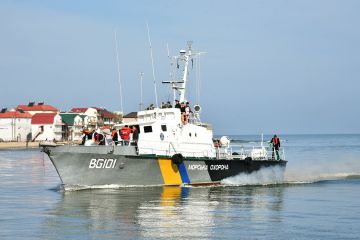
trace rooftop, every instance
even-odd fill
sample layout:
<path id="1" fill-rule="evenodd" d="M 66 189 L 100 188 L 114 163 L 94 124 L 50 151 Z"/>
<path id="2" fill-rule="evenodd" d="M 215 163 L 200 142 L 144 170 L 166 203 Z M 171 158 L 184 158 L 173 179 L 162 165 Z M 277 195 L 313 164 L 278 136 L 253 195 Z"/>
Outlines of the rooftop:
<path id="1" fill-rule="evenodd" d="M 54 117 L 58 114 L 56 113 L 37 113 L 32 116 L 31 124 L 53 124 L 54 122 Z"/>
<path id="2" fill-rule="evenodd" d="M 18 105 L 16 108 L 16 110 L 20 110 L 20 109 L 24 111 L 52 111 L 57 112 L 60 111 L 56 108 L 50 105 L 45 105 L 44 103 L 40 103 L 36 104 L 33 102 L 31 102 L 27 105 Z"/>
<path id="3" fill-rule="evenodd" d="M 62 121 L 66 124 L 70 126 L 73 126 L 74 125 L 74 121 L 76 116 L 80 116 L 82 118 L 84 117 L 76 113 L 60 113 L 60 115 L 62 119 Z"/>
<path id="4" fill-rule="evenodd" d="M 10 111 L 8 112 L 0 113 L 0 118 L 32 118 L 32 115 L 26 112 L 22 113 L 17 111 Z"/>
<path id="5" fill-rule="evenodd" d="M 102 117 L 105 118 L 111 119 L 112 118 L 117 118 L 117 115 L 103 108 L 92 107 L 95 108 Z"/>
<path id="6" fill-rule="evenodd" d="M 123 118 L 137 118 L 137 112 L 131 112 L 123 116 Z"/>
<path id="7" fill-rule="evenodd" d="M 72 108 L 70 111 L 70 112 L 75 113 L 85 113 L 86 112 L 88 108 Z"/>

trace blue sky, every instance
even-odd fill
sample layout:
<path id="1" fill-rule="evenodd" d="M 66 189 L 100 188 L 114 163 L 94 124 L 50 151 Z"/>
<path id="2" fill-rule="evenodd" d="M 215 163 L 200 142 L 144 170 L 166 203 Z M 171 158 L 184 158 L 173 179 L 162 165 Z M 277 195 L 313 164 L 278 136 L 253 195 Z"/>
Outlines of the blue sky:
<path id="1" fill-rule="evenodd" d="M 137 111 L 140 98 L 139 72 L 144 72 L 144 100 L 147 105 L 154 102 L 151 66 L 145 21 L 149 22 L 154 53 L 156 75 L 160 100 L 167 100 L 169 96 L 168 88 L 160 85 L 160 81 L 168 79 L 169 68 L 166 47 L 167 42 L 173 55 L 181 48 L 185 48 L 187 40 L 194 40 L 194 49 L 209 52 L 202 60 L 201 71 L 202 85 L 200 102 L 203 107 L 202 120 L 212 123 L 216 134 L 301 133 L 360 133 L 360 45 L 360 1 L 308 0 L 290 1 L 189 1 L 44 1 L 0 1 L 0 107 L 12 107 L 31 100 L 44 101 L 63 110 L 73 107 L 94 106 L 105 107 L 110 110 L 120 110 L 120 101 L 117 78 L 114 45 L 114 28 L 118 33 L 120 63 L 123 85 L 124 112 Z M 189 99 L 193 101 L 195 93 L 195 84 L 192 80 Z"/>

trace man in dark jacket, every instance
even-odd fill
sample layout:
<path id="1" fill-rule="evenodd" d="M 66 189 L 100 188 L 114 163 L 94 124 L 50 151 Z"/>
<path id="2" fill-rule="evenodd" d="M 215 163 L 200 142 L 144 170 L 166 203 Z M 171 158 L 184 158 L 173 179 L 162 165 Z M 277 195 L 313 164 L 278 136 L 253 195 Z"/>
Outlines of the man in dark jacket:
<path id="1" fill-rule="evenodd" d="M 180 110 L 181 106 L 179 102 L 179 100 L 175 100 L 175 108 L 179 108 Z"/>
<path id="2" fill-rule="evenodd" d="M 133 126 L 132 131 L 133 135 L 133 139 L 134 145 L 137 145 L 138 140 L 139 136 L 139 131 L 136 126 Z"/>

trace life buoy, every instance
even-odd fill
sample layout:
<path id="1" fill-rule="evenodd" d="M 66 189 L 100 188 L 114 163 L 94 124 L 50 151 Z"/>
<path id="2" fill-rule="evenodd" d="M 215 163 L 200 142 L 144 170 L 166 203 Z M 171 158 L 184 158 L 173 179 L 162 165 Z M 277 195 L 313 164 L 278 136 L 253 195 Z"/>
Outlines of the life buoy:
<path id="1" fill-rule="evenodd" d="M 183 161 L 183 157 L 182 155 L 178 153 L 179 154 L 174 154 L 171 158 L 173 164 L 177 164 L 177 165 L 182 163 Z"/>

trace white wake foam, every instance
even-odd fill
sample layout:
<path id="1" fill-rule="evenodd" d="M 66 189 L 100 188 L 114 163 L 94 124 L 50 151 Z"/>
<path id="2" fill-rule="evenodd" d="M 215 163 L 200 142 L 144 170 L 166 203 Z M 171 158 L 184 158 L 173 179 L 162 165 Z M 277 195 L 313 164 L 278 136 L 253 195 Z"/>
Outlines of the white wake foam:
<path id="1" fill-rule="evenodd" d="M 288 182 L 298 182 L 296 181 L 315 182 L 325 180 L 343 179 L 349 176 L 356 175 L 360 174 L 360 160 L 358 157 L 348 156 L 334 156 L 333 158 L 319 159 L 304 159 L 300 161 L 299 160 L 294 162 L 289 161 L 286 168 L 285 175 L 285 180 Z"/>
<path id="2" fill-rule="evenodd" d="M 222 184 L 229 185 L 266 185 L 284 183 L 284 168 L 276 166 L 274 167 L 270 167 L 261 169 L 258 171 L 250 173 L 242 173 L 232 177 L 227 178 L 221 181 Z"/>
<path id="3" fill-rule="evenodd" d="M 289 161 L 285 169 L 280 167 L 272 167 L 264 168 L 250 174 L 246 173 L 242 173 L 238 175 L 224 179 L 221 183 L 227 185 L 258 185 L 283 184 L 312 183 L 327 180 L 331 180 L 344 179 L 350 176 L 358 176 L 360 172 L 360 159 L 351 157 L 341 157 L 334 159 L 317 159 L 319 160 L 306 159 L 294 162 Z"/>

